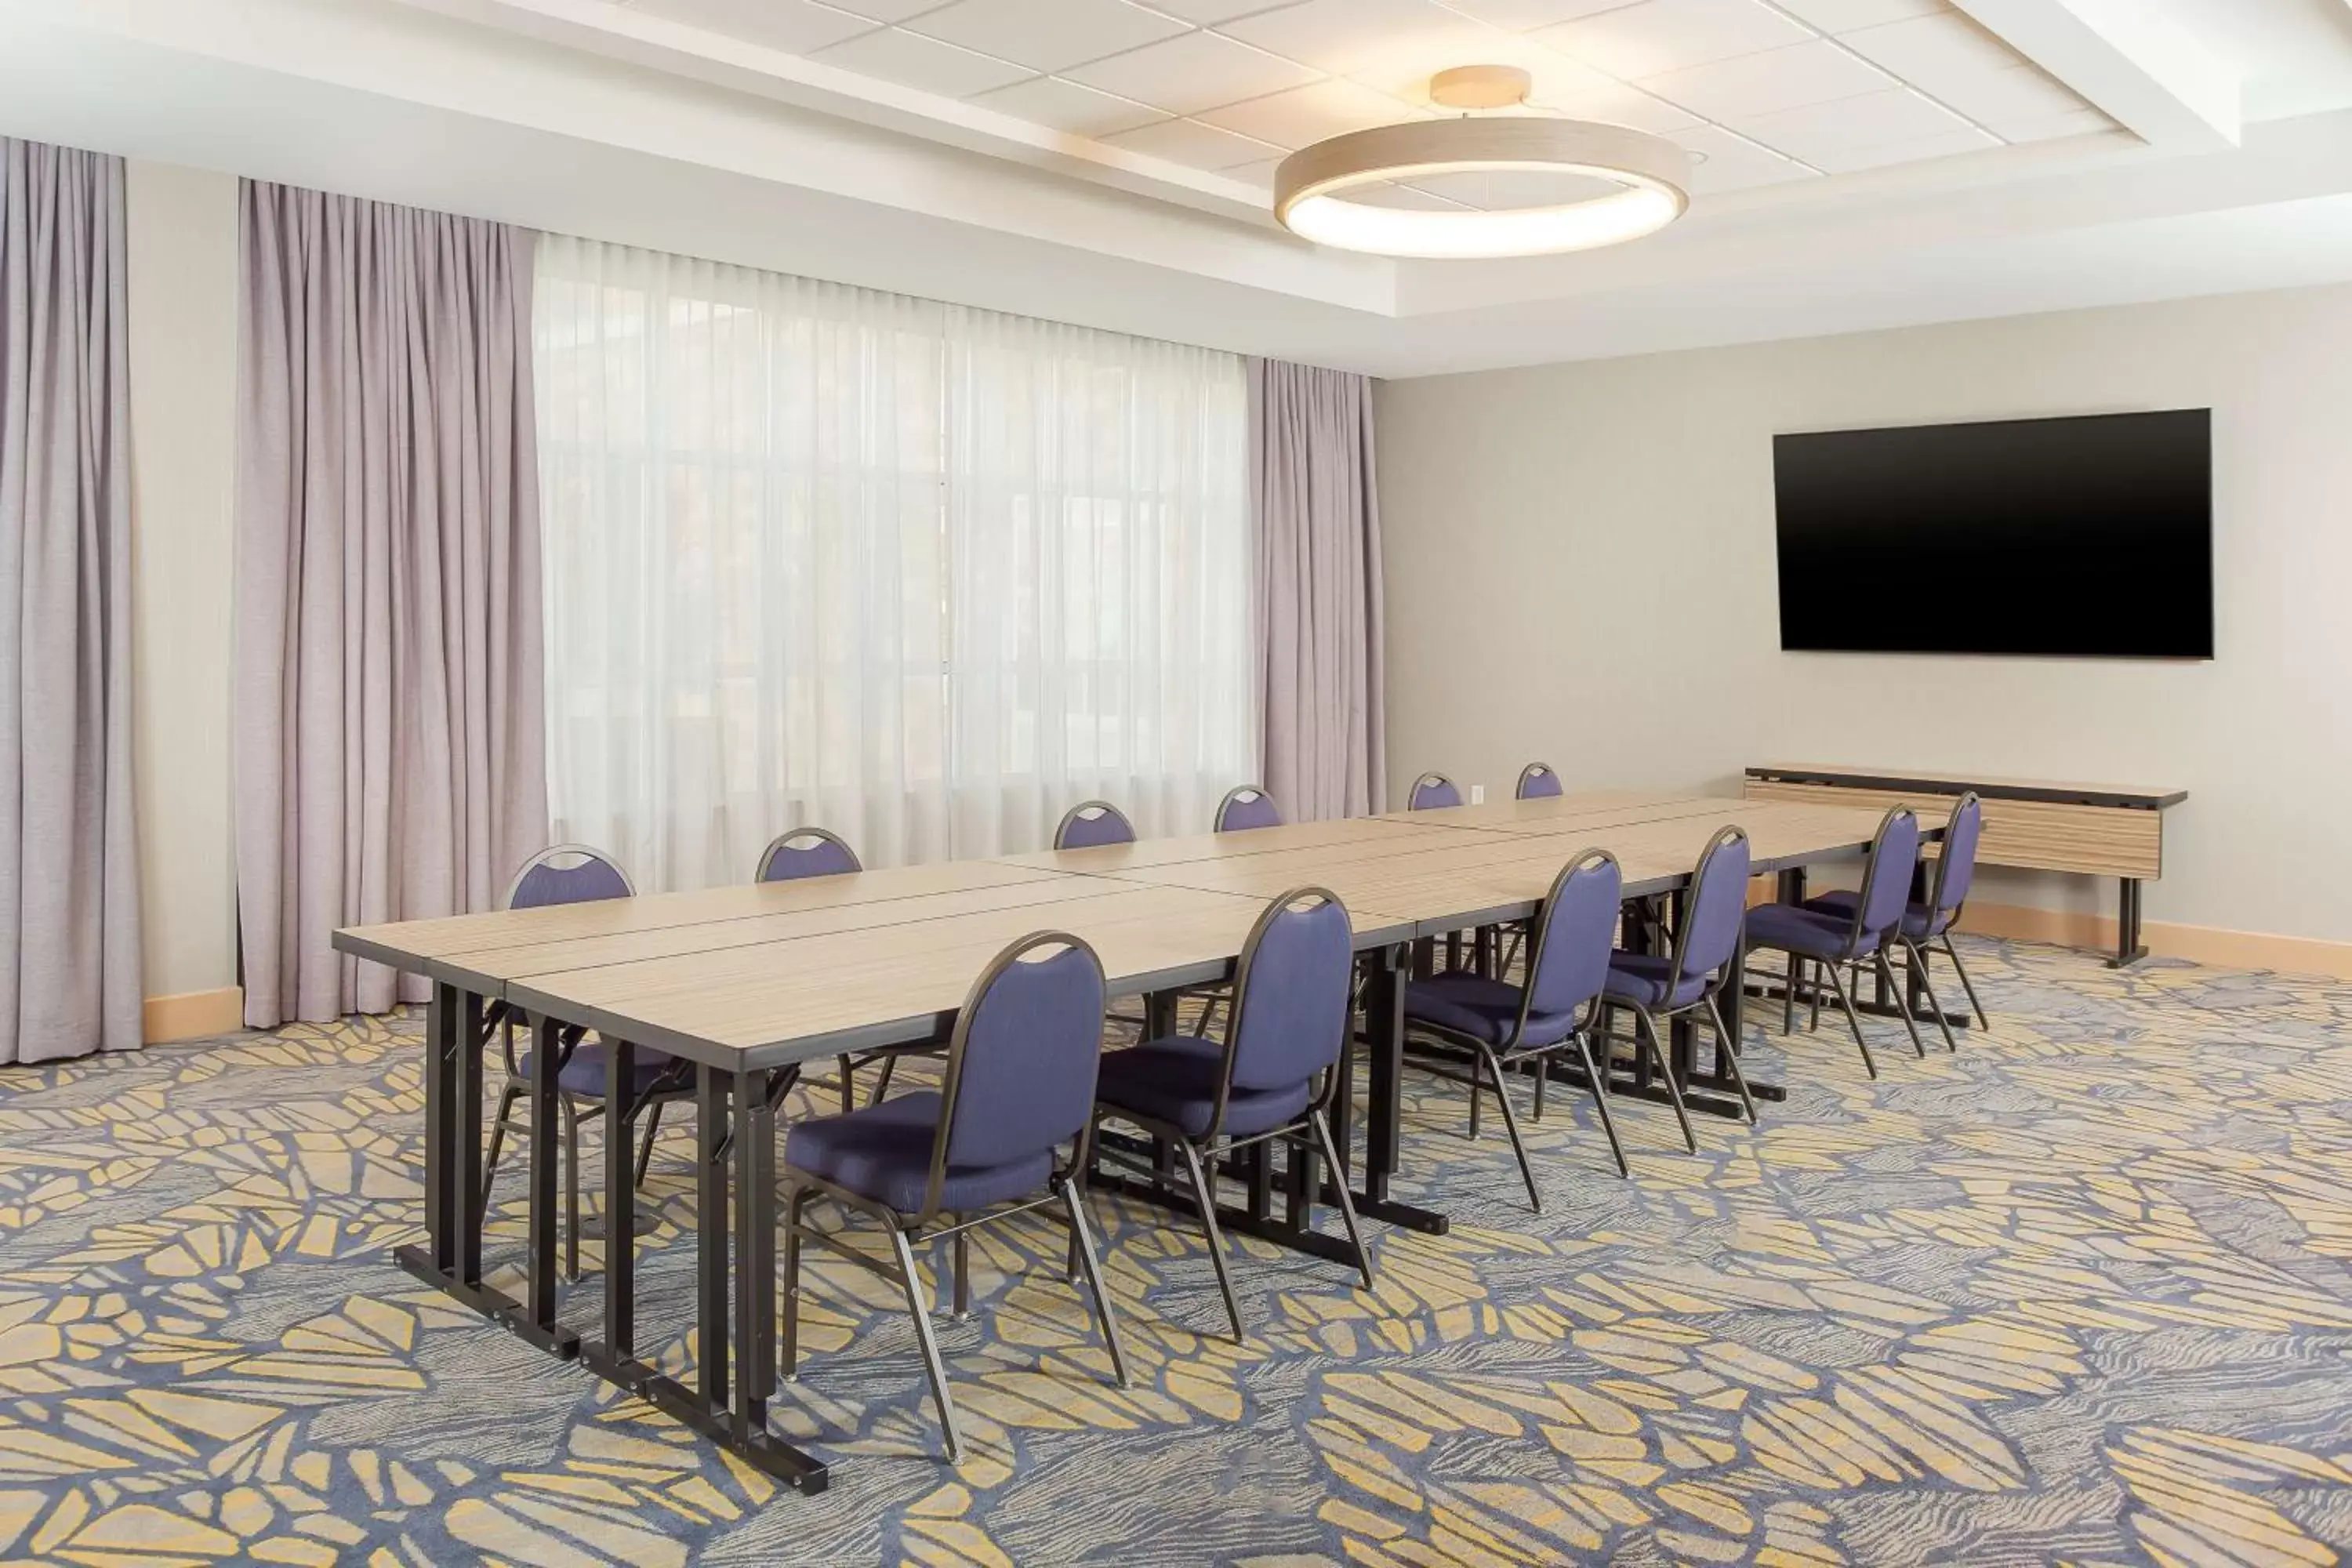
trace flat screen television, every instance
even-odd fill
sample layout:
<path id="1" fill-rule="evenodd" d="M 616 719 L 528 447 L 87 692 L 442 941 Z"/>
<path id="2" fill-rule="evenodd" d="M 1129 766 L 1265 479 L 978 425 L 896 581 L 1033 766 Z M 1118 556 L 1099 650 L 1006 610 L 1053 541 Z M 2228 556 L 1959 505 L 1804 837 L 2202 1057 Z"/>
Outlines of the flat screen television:
<path id="1" fill-rule="evenodd" d="M 1788 650 L 1994 654 L 2202 659 L 2213 657 L 2210 409 L 1779 435 L 1774 445 L 1781 647 Z"/>

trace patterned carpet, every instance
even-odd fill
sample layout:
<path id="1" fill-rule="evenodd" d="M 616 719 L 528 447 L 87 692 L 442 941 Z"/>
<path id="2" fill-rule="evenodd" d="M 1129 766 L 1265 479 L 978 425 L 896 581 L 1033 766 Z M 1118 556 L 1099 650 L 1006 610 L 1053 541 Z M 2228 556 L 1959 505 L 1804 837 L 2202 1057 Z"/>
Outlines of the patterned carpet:
<path id="1" fill-rule="evenodd" d="M 972 1321 L 940 1321 L 973 1454 L 959 1471 L 940 1463 L 910 1330 L 880 1280 L 817 1258 L 804 1376 L 778 1400 L 778 1424 L 840 1462 L 828 1495 L 796 1499 L 600 1384 L 415 1288 L 386 1253 L 417 1234 L 420 1080 L 416 1019 L 364 1021 L 0 1075 L 0 1559 L 105 1567 L 225 1562 L 421 1563 L 2333 1563 L 2352 1534 L 2352 986 L 2174 965 L 2119 976 L 2059 949 L 1978 942 L 1971 950 L 1995 1034 L 1921 1063 L 1875 1023 L 1885 1078 L 1871 1084 L 1843 1034 L 1761 1038 L 1750 1071 L 1790 1079 L 1791 1100 L 1758 1131 L 1706 1121 L 1701 1158 L 1685 1156 L 1664 1110 L 1624 1110 L 1636 1180 L 1614 1180 L 1588 1107 L 1562 1092 L 1535 1135 L 1548 1211 L 1530 1215 L 1498 1127 L 1467 1142 L 1461 1089 L 1414 1076 L 1405 1194 L 1457 1216 L 1445 1239 L 1373 1227 L 1381 1287 L 1368 1299 L 1342 1270 L 1255 1246 L 1236 1269 L 1253 1342 L 1223 1343 L 1213 1276 L 1196 1237 L 1101 1203 L 1137 1387 L 1115 1389 L 1044 1223 L 982 1233 Z M 645 1264 L 644 1337 L 682 1365 L 690 1279 L 684 1136 L 671 1130 L 648 1190 L 664 1220 Z M 499 1181 L 493 1253 L 520 1254 L 521 1179 L 511 1162 Z M 567 1309 L 584 1327 L 597 1300 L 592 1273 Z"/>

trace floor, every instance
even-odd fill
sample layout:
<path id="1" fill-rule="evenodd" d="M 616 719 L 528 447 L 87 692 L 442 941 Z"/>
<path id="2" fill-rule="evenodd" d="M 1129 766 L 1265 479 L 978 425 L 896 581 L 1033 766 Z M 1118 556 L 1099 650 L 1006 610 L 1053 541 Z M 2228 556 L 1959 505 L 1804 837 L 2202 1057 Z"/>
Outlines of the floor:
<path id="1" fill-rule="evenodd" d="M 1626 1107 L 1636 1180 L 1615 1180 L 1587 1106 L 1557 1093 L 1536 1137 L 1546 1210 L 1530 1215 L 1497 1126 L 1469 1142 L 1460 1089 L 1415 1077 L 1407 1194 L 1457 1216 L 1444 1239 L 1374 1228 L 1381 1285 L 1368 1298 L 1341 1269 L 1255 1247 L 1237 1268 L 1253 1341 L 1230 1345 L 1201 1243 L 1134 1208 L 1101 1204 L 1137 1387 L 1116 1390 L 1043 1225 L 987 1233 L 971 1322 L 940 1321 L 974 1454 L 959 1470 L 940 1463 L 909 1328 L 883 1285 L 845 1263 L 817 1263 L 804 1377 L 780 1398 L 778 1423 L 839 1462 L 830 1493 L 795 1499 L 631 1402 L 417 1289 L 385 1257 L 417 1230 L 420 1083 L 415 1018 L 353 1023 L 0 1074 L 0 1559 L 82 1564 L 239 1562 L 406 1563 L 2333 1563 L 2352 1530 L 2352 986 L 2170 964 L 2120 976 L 2061 949 L 1977 942 L 1968 950 L 1997 1026 L 1956 1055 L 1913 1058 L 1894 1024 L 1871 1025 L 1885 1076 L 1873 1084 L 1842 1033 L 1761 1038 L 1748 1060 L 1793 1091 L 1761 1131 L 1703 1122 L 1701 1157 L 1684 1155 L 1665 1110 Z M 684 1137 L 667 1137 L 655 1164 L 644 1334 L 681 1364 L 690 1277 Z M 520 1169 L 500 1177 L 493 1251 L 520 1251 Z M 568 1309 L 584 1325 L 596 1304 L 593 1273 Z"/>

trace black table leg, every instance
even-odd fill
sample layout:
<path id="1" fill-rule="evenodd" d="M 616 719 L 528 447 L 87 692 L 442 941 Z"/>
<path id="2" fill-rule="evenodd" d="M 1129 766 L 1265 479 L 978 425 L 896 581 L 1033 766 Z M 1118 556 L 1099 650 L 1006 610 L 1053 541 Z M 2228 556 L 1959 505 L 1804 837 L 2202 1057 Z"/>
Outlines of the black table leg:
<path id="1" fill-rule="evenodd" d="M 562 1360 L 578 1354 L 578 1336 L 556 1323 L 557 1238 L 560 1226 L 557 1190 L 559 1146 L 557 1074 L 562 1055 L 557 1022 L 544 1016 L 530 1019 L 532 1034 L 527 1185 L 528 1215 L 525 1302 L 499 1311 L 498 1320 L 519 1336 Z"/>
<path id="2" fill-rule="evenodd" d="M 520 1302 L 482 1284 L 483 1170 L 481 1142 L 483 1053 L 488 1028 L 481 996 L 436 982 L 428 1003 L 425 1043 L 426 1245 L 395 1248 L 395 1259 L 406 1272 L 477 1312 L 500 1321 L 522 1310 Z"/>
<path id="3" fill-rule="evenodd" d="M 2138 879 L 2125 878 L 2118 880 L 2118 928 L 2116 951 L 2107 961 L 2107 967 L 2126 968 L 2148 955 L 2141 936 L 2142 885 Z"/>
<path id="4" fill-rule="evenodd" d="M 605 1211 L 604 1261 L 604 1350 L 614 1356 L 634 1358 L 635 1168 L 629 1093 L 624 1092 L 635 1084 L 635 1047 L 624 1040 L 607 1041 L 608 1091 L 604 1110 Z"/>
<path id="5" fill-rule="evenodd" d="M 1390 1198 L 1390 1180 L 1400 1164 L 1404 1026 L 1404 965 L 1392 949 L 1375 964 L 1367 989 L 1366 1010 L 1370 1055 L 1362 1183 L 1357 1205 L 1360 1214 L 1432 1235 L 1447 1234 L 1451 1221 L 1443 1214 Z"/>

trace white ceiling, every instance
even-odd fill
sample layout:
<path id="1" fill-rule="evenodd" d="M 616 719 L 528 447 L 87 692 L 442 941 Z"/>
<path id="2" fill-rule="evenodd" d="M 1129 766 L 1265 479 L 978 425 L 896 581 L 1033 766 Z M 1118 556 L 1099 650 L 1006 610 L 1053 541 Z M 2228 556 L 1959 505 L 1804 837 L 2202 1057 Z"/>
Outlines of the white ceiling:
<path id="1" fill-rule="evenodd" d="M 2352 0 L 0 0 L 0 130 L 1131 331 L 1396 375 L 2352 277 Z M 1281 156 L 1324 135 L 1427 114 L 1426 79 L 1448 65 L 1520 64 L 1536 82 L 1528 111 L 1613 121 L 1669 135 L 1697 155 L 1694 211 L 1663 236 L 1607 252 L 1491 263 L 1393 262 L 1316 249 L 1276 230 L 1264 209 Z M 1454 177 L 1387 194 L 1406 205 L 1511 205 L 1557 192 L 1507 179 Z"/>

